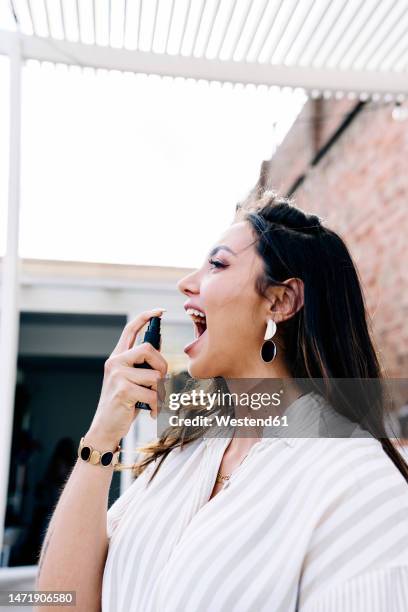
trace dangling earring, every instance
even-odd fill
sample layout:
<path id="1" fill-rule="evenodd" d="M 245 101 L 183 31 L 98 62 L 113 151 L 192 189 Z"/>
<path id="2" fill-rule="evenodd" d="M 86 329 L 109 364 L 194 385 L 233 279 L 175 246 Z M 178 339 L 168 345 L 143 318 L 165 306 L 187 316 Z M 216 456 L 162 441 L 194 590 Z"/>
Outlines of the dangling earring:
<path id="1" fill-rule="evenodd" d="M 273 319 L 269 319 L 268 322 L 264 338 L 264 342 L 261 348 L 260 354 L 262 359 L 265 363 L 270 363 L 275 359 L 277 351 L 276 344 L 271 340 L 277 331 L 277 327 L 275 322 Z"/>

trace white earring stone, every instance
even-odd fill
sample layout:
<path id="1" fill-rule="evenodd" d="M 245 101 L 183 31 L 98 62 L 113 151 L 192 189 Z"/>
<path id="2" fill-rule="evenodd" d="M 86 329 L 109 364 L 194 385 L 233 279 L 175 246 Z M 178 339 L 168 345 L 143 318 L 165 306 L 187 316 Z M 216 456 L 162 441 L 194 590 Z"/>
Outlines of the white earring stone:
<path id="1" fill-rule="evenodd" d="M 275 334 L 277 329 L 277 325 L 273 319 L 269 319 L 267 325 L 266 331 L 265 333 L 264 340 L 270 340 Z"/>

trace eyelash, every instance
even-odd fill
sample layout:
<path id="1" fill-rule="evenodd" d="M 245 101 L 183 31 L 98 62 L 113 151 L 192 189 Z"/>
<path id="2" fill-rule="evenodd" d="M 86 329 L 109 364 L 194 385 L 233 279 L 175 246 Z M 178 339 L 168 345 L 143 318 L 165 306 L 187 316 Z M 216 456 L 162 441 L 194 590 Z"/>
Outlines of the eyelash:
<path id="1" fill-rule="evenodd" d="M 214 268 L 225 268 L 228 266 L 222 262 L 218 260 L 212 259 L 210 257 L 209 262 L 211 266 L 214 266 Z"/>

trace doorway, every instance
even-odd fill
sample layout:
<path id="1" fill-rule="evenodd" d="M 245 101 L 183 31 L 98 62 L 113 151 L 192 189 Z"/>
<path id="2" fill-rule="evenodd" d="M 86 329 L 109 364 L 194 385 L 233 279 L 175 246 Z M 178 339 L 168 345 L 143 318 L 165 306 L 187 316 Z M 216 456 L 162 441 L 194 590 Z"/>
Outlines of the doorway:
<path id="1" fill-rule="evenodd" d="M 81 437 L 89 428 L 98 403 L 103 379 L 104 363 L 112 350 L 126 322 L 126 315 L 91 315 L 36 313 L 22 313 L 20 319 L 20 335 L 8 496 L 5 530 L 6 549 L 3 566 L 36 565 L 47 526 L 63 487 L 77 458 L 77 448 Z M 115 471 L 110 492 L 110 505 L 120 493 L 120 474 Z"/>

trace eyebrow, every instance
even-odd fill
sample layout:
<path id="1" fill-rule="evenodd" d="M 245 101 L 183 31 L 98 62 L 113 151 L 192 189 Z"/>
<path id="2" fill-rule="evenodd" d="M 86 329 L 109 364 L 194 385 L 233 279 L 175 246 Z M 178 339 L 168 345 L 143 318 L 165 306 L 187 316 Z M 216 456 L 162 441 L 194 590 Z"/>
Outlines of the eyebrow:
<path id="1" fill-rule="evenodd" d="M 209 254 L 209 257 L 211 257 L 215 255 L 221 250 L 225 250 L 229 252 L 235 256 L 237 256 L 237 253 L 232 250 L 231 248 L 226 245 L 218 245 L 212 249 Z"/>

